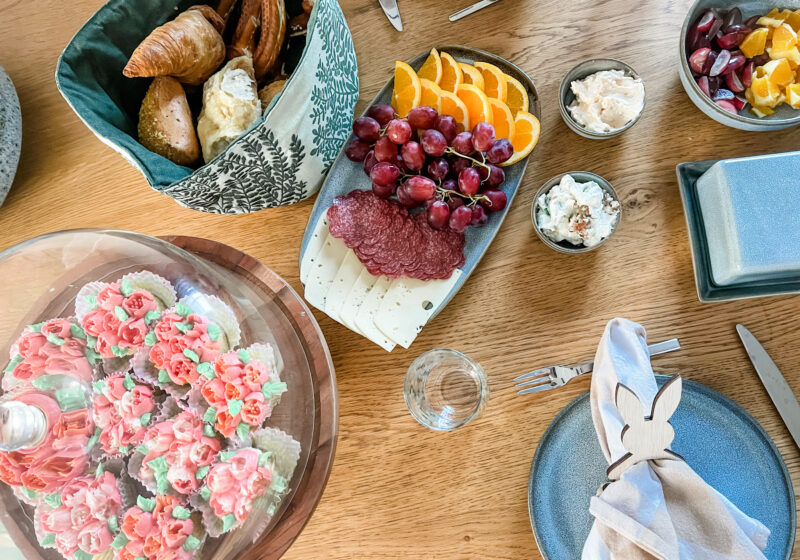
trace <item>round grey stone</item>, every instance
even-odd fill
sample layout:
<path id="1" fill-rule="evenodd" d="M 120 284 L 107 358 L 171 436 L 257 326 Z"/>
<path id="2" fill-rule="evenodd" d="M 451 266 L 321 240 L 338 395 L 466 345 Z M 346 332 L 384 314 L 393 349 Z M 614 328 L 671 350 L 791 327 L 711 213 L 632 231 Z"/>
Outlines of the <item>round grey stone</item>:
<path id="1" fill-rule="evenodd" d="M 22 134 L 21 112 L 17 94 L 11 79 L 0 65 L 0 206 L 4 201 L 13 181 L 20 155 Z"/>

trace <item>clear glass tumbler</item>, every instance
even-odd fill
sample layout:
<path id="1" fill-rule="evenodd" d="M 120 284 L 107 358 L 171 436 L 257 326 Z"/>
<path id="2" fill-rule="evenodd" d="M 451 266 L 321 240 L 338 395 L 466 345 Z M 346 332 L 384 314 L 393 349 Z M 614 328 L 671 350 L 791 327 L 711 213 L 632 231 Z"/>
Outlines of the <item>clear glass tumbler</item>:
<path id="1" fill-rule="evenodd" d="M 435 349 L 424 353 L 415 359 L 408 368 L 404 385 L 404 395 L 407 407 L 414 418 L 425 427 L 440 431 L 448 431 L 462 426 L 474 418 L 478 417 L 484 408 L 489 396 L 487 376 L 481 366 L 459 351 L 445 349 Z"/>

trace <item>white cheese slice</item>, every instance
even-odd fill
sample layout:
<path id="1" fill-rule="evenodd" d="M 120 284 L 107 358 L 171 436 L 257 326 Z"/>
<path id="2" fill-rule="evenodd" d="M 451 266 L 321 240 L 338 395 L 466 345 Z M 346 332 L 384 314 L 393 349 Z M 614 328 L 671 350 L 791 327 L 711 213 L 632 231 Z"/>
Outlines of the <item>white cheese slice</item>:
<path id="1" fill-rule="evenodd" d="M 327 294 L 346 255 L 349 250 L 343 241 L 328 234 L 321 247 L 310 266 L 305 287 L 305 298 L 311 305 L 324 312 Z"/>
<path id="2" fill-rule="evenodd" d="M 330 317 L 343 324 L 340 314 L 349 293 L 362 271 L 366 270 L 359 260 L 355 252 L 351 250 L 348 250 L 339 268 L 327 294 L 325 300 L 325 311 Z"/>
<path id="3" fill-rule="evenodd" d="M 364 336 L 364 333 L 356 326 L 356 318 L 359 310 L 367 295 L 378 279 L 367 271 L 366 268 L 363 268 L 356 281 L 351 288 L 339 312 L 340 319 L 343 324 L 352 330 Z"/>
<path id="4" fill-rule="evenodd" d="M 356 315 L 355 324 L 365 337 L 382 347 L 387 351 L 391 352 L 396 344 L 382 333 L 376 326 L 374 320 L 377 313 L 382 304 L 383 299 L 390 284 L 391 280 L 384 276 L 380 276 L 376 281 L 366 296 L 359 309 Z"/>
<path id="5" fill-rule="evenodd" d="M 300 267 L 300 281 L 305 285 L 307 281 L 309 273 L 322 246 L 329 233 L 327 215 L 326 210 L 319 219 L 311 236 L 306 246 L 306 249 L 301 258 Z"/>
<path id="6" fill-rule="evenodd" d="M 462 273 L 460 269 L 456 269 L 448 279 L 424 281 L 410 278 L 400 278 L 393 280 L 381 302 L 380 308 L 374 318 L 375 325 L 387 337 L 403 347 L 408 348 L 430 318 L 441 306 Z"/>

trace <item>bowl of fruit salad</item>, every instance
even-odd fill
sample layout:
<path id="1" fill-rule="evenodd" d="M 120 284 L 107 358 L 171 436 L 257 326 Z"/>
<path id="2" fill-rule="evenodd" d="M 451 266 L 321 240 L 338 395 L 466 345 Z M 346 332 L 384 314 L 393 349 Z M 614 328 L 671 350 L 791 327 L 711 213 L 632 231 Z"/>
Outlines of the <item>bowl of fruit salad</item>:
<path id="1" fill-rule="evenodd" d="M 746 1 L 735 3 L 718 0 L 697 0 L 689 11 L 683 25 L 680 40 L 680 78 L 686 92 L 699 109 L 718 122 L 737 129 L 757 131 L 777 130 L 800 124 L 800 0 L 788 0 Z"/>

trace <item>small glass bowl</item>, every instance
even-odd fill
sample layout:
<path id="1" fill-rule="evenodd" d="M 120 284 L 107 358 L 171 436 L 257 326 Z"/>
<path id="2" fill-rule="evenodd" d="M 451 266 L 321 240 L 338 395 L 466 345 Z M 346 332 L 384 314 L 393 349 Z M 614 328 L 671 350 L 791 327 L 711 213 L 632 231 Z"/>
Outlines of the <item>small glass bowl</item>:
<path id="1" fill-rule="evenodd" d="M 574 245 L 567 241 L 554 241 L 541 231 L 536 219 L 539 198 L 560 182 L 565 175 L 571 175 L 578 183 L 585 183 L 591 181 L 595 182 L 618 203 L 619 199 L 616 192 L 610 183 L 602 177 L 594 173 L 585 171 L 572 171 L 557 175 L 544 183 L 537 192 L 532 205 L 531 216 L 534 228 L 538 236 L 545 245 L 559 252 L 573 254 L 589 252 L 603 245 L 613 234 L 617 229 L 620 223 L 622 215 L 621 207 L 615 224 L 608 236 L 603 239 L 597 244 L 590 247 L 583 245 Z"/>
<path id="2" fill-rule="evenodd" d="M 617 59 L 592 59 L 580 63 L 567 73 L 561 83 L 559 90 L 559 105 L 562 118 L 569 128 L 577 134 L 586 138 L 600 140 L 618 136 L 633 126 L 640 118 L 644 111 L 645 105 L 637 116 L 620 129 L 607 132 L 596 132 L 588 130 L 576 121 L 568 109 L 569 105 L 575 100 L 575 96 L 571 89 L 571 82 L 581 80 L 595 73 L 606 70 L 621 70 L 628 76 L 641 79 L 637 72 L 629 65 Z M 645 93 L 645 103 L 646 105 L 646 91 Z"/>

